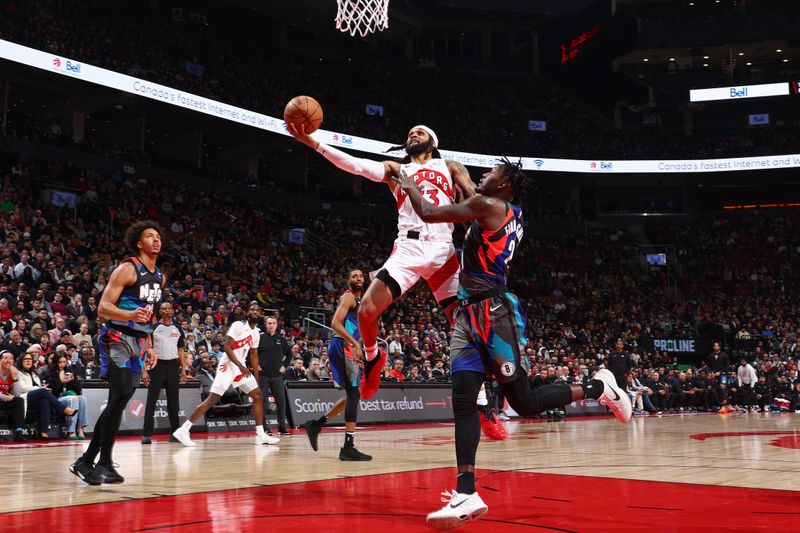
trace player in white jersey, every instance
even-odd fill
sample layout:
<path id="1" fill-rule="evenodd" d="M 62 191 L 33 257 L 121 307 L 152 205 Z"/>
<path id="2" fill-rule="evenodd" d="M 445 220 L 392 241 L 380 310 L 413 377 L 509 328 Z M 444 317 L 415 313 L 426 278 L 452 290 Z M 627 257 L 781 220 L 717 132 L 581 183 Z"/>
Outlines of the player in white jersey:
<path id="1" fill-rule="evenodd" d="M 398 234 L 391 256 L 377 273 L 362 300 L 358 315 L 358 325 L 363 341 L 366 358 L 365 377 L 360 396 L 368 400 L 378 391 L 380 374 L 387 357 L 386 351 L 377 349 L 378 320 L 382 312 L 421 278 L 427 281 L 437 301 L 450 317 L 457 303 L 459 265 L 452 242 L 453 225 L 449 223 L 425 223 L 415 212 L 392 176 L 402 172 L 412 177 L 422 190 L 426 199 L 435 205 L 447 205 L 455 203 L 457 189 L 466 198 L 474 195 L 475 185 L 463 164 L 455 161 L 442 159 L 438 149 L 438 138 L 432 129 L 423 125 L 414 126 L 409 132 L 405 143 L 389 150 L 405 150 L 407 157 L 402 161 L 377 161 L 353 157 L 337 149 L 318 142 L 306 133 L 304 124 L 298 129 L 292 124 L 287 124 L 288 131 L 299 141 L 314 149 L 340 169 L 376 182 L 387 184 L 397 201 L 398 215 Z"/>
<path id="2" fill-rule="evenodd" d="M 258 386 L 258 349 L 260 332 L 257 326 L 261 318 L 262 312 L 260 305 L 254 301 L 249 304 L 247 321 L 235 321 L 229 327 L 223 356 L 219 360 L 216 375 L 207 398 L 199 405 L 185 423 L 173 433 L 174 437 L 186 446 L 195 446 L 189 435 L 191 426 L 212 407 L 213 407 L 231 386 L 238 388 L 249 395 L 252 401 L 256 428 L 256 444 L 277 444 L 280 440 L 266 434 L 263 427 L 264 418 L 262 393 Z M 250 369 L 247 366 L 247 358 L 249 354 Z"/>

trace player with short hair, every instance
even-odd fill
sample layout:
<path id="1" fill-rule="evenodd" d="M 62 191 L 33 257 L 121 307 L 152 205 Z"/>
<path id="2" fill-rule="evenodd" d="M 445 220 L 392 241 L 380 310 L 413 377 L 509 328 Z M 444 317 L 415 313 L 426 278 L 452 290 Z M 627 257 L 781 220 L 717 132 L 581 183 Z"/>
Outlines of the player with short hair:
<path id="1" fill-rule="evenodd" d="M 442 158 L 438 150 L 439 141 L 433 129 L 420 124 L 411 128 L 404 144 L 393 147 L 388 151 L 405 150 L 406 156 L 401 162 L 389 161 L 382 162 L 354 157 L 328 145 L 318 142 L 305 133 L 305 125 L 299 127 L 287 123 L 287 130 L 299 141 L 313 149 L 342 170 L 388 186 L 397 201 L 398 217 L 398 234 L 391 255 L 374 277 L 360 305 L 358 315 L 358 327 L 363 340 L 366 359 L 364 383 L 360 393 L 366 400 L 374 396 L 380 386 L 380 374 L 388 355 L 384 350 L 379 351 L 377 345 L 379 317 L 392 303 L 414 285 L 421 278 L 426 280 L 440 306 L 450 315 L 455 307 L 459 265 L 452 242 L 453 223 L 447 222 L 428 223 L 420 219 L 406 200 L 407 195 L 391 176 L 402 171 L 407 173 L 420 188 L 427 202 L 437 206 L 448 206 L 456 203 L 456 190 L 459 189 L 465 198 L 474 195 L 475 186 L 463 164 Z"/>
<path id="2" fill-rule="evenodd" d="M 357 450 L 354 445 L 355 432 L 360 398 L 359 387 L 360 369 L 358 365 L 363 358 L 357 321 L 358 310 L 364 283 L 364 276 L 361 270 L 350 271 L 348 278 L 349 289 L 342 294 L 332 320 L 332 326 L 337 335 L 330 342 L 328 352 L 332 380 L 337 386 L 345 390 L 346 396 L 335 403 L 327 413 L 318 419 L 307 422 L 304 425 L 313 450 L 318 451 L 318 436 L 326 422 L 345 412 L 345 441 L 338 458 L 343 461 L 369 461 L 373 457 Z"/>
<path id="3" fill-rule="evenodd" d="M 507 288 L 508 265 L 523 234 L 522 210 L 512 202 L 522 199 L 529 179 L 521 170 L 521 165 L 504 159 L 484 175 L 477 189 L 478 194 L 459 204 L 435 206 L 425 201 L 415 182 L 402 172 L 397 177 L 399 185 L 407 194 L 411 204 L 422 220 L 428 222 L 469 222 L 462 255 L 459 296 L 461 305 L 457 312 L 451 347 L 452 399 L 455 422 L 455 434 L 458 474 L 456 490 L 443 493 L 444 508 L 427 515 L 428 524 L 441 529 L 451 529 L 485 514 L 489 509 L 475 490 L 474 464 L 481 431 L 475 409 L 476 401 L 487 374 L 493 375 L 511 406 L 521 415 L 527 417 L 586 398 L 596 399 L 608 406 L 622 423 L 630 420 L 632 408 L 629 398 L 617 385 L 613 374 L 603 368 L 585 385 L 554 384 L 531 389 L 527 377 L 530 363 L 523 353 L 526 344 L 524 312 L 517 298 Z"/>
<path id="4" fill-rule="evenodd" d="M 185 446 L 195 446 L 196 444 L 190 437 L 190 428 L 198 419 L 214 406 L 230 387 L 239 388 L 251 397 L 256 427 L 256 445 L 267 444 L 277 444 L 279 439 L 266 434 L 263 427 L 264 413 L 262 392 L 258 387 L 258 351 L 260 332 L 257 326 L 261 319 L 262 311 L 258 302 L 254 301 L 249 304 L 247 319 L 233 322 L 228 329 L 224 352 L 218 363 L 217 371 L 208 396 L 195 410 L 183 425 L 171 434 Z M 249 353 L 249 369 L 247 366 L 247 357 Z"/>

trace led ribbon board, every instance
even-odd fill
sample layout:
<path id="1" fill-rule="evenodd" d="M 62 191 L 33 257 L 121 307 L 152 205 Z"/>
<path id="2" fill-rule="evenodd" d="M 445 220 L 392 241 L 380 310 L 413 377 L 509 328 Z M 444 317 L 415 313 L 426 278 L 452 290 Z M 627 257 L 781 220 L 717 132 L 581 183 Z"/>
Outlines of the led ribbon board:
<path id="1" fill-rule="evenodd" d="M 89 64 L 20 45 L 0 39 L 0 58 L 61 75 L 78 79 L 232 122 L 274 133 L 288 136 L 283 119 L 263 114 L 141 79 L 94 66 Z M 675 173 L 703 173 L 752 170 L 764 170 L 800 167 L 800 154 L 696 160 L 585 160 L 520 157 L 524 169 L 537 171 L 610 174 L 635 173 L 670 174 Z M 314 134 L 317 141 L 386 158 L 385 152 L 393 143 L 370 139 L 327 130 L 319 130 Z M 444 157 L 458 161 L 469 166 L 490 168 L 496 164 L 500 156 L 447 150 L 440 150 Z M 789 89 L 785 82 L 786 95 Z"/>

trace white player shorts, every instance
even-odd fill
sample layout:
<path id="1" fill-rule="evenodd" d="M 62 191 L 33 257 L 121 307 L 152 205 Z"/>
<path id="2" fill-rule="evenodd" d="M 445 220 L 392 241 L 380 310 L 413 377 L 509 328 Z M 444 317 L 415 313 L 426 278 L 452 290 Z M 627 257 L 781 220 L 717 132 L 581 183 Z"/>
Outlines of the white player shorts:
<path id="1" fill-rule="evenodd" d="M 244 392 L 248 394 L 259 386 L 252 374 L 245 378 L 238 367 L 232 363 L 226 358 L 219 361 L 216 375 L 209 392 L 223 396 L 229 387 L 239 388 Z"/>
<path id="2" fill-rule="evenodd" d="M 419 240 L 402 238 L 396 240 L 393 251 L 383 267 L 394 280 L 399 284 L 402 295 L 415 284 L 420 278 L 425 279 L 434 295 L 437 302 L 456 296 L 458 289 L 458 281 L 460 266 L 451 241 L 441 241 Z"/>

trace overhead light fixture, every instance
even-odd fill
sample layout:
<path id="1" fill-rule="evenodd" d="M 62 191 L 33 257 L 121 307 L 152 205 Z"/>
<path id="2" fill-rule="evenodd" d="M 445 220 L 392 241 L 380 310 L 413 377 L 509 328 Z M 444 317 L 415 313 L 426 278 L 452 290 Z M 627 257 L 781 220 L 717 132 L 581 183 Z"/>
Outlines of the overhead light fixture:
<path id="1" fill-rule="evenodd" d="M 776 53 L 781 53 L 782 51 L 782 49 L 776 49 L 776 51 L 775 49 Z"/>
<path id="2" fill-rule="evenodd" d="M 738 55 L 740 56 L 744 56 L 744 52 L 739 52 Z"/>
<path id="3" fill-rule="evenodd" d="M 752 64 L 752 62 L 747 62 L 746 64 L 747 66 L 751 66 Z"/>
<path id="4" fill-rule="evenodd" d="M 704 58 L 702 59 L 710 59 L 710 56 L 706 55 L 702 57 Z"/>
<path id="5" fill-rule="evenodd" d="M 674 58 L 668 58 L 670 59 L 668 60 L 673 62 L 677 60 L 673 57 Z"/>
<path id="6" fill-rule="evenodd" d="M 789 61 L 789 59 L 783 59 L 784 64 L 785 63 L 788 63 Z"/>
<path id="7" fill-rule="evenodd" d="M 704 67 L 709 67 L 709 64 L 708 63 L 704 63 L 703 66 Z"/>
<path id="8" fill-rule="evenodd" d="M 643 61 L 645 62 L 649 62 L 649 58 L 644 58 Z"/>

